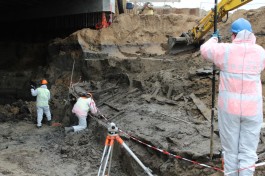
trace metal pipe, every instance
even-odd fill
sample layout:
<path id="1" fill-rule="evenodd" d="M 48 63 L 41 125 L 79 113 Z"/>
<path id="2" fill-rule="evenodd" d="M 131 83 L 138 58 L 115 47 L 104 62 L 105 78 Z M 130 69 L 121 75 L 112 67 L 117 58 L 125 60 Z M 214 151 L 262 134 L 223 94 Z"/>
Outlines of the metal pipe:
<path id="1" fill-rule="evenodd" d="M 213 142 L 214 126 L 213 122 L 214 120 L 214 116 L 215 100 L 215 82 L 216 68 L 214 63 L 213 66 L 213 71 L 212 75 L 213 73 L 212 80 L 212 100 L 211 117 L 211 129 L 210 146 L 210 158 L 212 161 L 213 155 Z M 218 31 L 217 30 L 217 15 L 218 17 L 217 10 L 217 6 L 218 0 L 215 0 L 214 11 L 214 32 Z"/>

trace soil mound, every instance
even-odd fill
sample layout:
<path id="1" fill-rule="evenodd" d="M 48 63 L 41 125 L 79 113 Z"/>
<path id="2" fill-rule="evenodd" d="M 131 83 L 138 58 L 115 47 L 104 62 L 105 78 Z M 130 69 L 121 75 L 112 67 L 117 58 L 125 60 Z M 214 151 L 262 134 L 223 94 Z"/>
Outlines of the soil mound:
<path id="1" fill-rule="evenodd" d="M 189 15 L 181 14 L 171 14 L 163 15 L 143 16 L 128 14 L 123 14 L 116 17 L 110 27 L 99 30 L 84 29 L 77 32 L 73 34 L 73 37 L 80 37 L 89 43 L 93 44 L 114 44 L 118 45 L 130 43 L 162 43 L 167 41 L 167 35 L 180 35 L 182 32 L 192 28 L 196 23 L 198 17 Z"/>
<path id="2" fill-rule="evenodd" d="M 173 14 L 146 16 L 144 15 L 142 16 L 130 14 L 121 14 L 115 18 L 112 24 L 109 28 L 104 28 L 100 30 L 87 29 L 83 29 L 74 33 L 70 36 L 64 40 L 59 42 L 66 43 L 74 43 L 78 42 L 82 49 L 86 53 L 94 53 L 101 52 L 106 53 L 111 56 L 119 57 L 124 58 L 130 56 L 137 56 L 142 54 L 153 55 L 160 55 L 165 54 L 167 40 L 167 36 L 180 36 L 182 32 L 184 32 L 190 29 L 195 25 L 198 18 L 197 16 L 188 15 L 182 14 Z"/>

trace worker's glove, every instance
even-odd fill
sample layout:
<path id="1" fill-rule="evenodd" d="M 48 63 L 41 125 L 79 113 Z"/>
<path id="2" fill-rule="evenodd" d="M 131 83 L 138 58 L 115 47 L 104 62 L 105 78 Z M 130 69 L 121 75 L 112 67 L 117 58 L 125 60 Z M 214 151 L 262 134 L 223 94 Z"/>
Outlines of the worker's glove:
<path id="1" fill-rule="evenodd" d="M 219 34 L 219 30 L 216 30 L 212 35 L 212 37 L 214 37 L 218 38 L 218 41 L 222 40 L 221 39 L 221 35 Z"/>

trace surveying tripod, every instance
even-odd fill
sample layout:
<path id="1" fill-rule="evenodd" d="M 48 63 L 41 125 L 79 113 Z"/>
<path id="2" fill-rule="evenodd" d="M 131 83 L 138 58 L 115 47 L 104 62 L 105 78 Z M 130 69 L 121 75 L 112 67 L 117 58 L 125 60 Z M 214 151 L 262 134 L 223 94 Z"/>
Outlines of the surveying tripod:
<path id="1" fill-rule="evenodd" d="M 149 176 L 153 176 L 150 169 L 144 166 L 144 165 L 123 141 L 118 134 L 118 130 L 119 131 L 115 124 L 116 123 L 110 123 L 108 127 L 108 135 L 105 142 L 105 145 L 101 162 L 97 176 L 105 176 L 105 173 L 107 166 L 109 160 L 108 172 L 107 176 L 110 176 L 110 171 L 112 156 L 113 152 L 114 140 L 117 140 L 118 143 L 124 147 L 127 151 L 135 160 L 144 170 L 148 175 Z"/>

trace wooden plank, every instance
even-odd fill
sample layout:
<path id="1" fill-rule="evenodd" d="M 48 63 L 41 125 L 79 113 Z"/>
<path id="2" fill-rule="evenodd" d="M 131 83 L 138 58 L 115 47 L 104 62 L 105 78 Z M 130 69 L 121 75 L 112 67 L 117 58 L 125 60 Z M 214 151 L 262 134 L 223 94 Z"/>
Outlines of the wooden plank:
<path id="1" fill-rule="evenodd" d="M 172 94 L 173 88 L 172 84 L 171 86 L 170 84 L 167 94 L 167 99 L 170 99 Z"/>
<path id="2" fill-rule="evenodd" d="M 113 103 L 118 101 L 124 98 L 130 94 L 132 94 L 138 91 L 138 88 L 137 88 L 130 90 L 130 91 L 123 95 L 119 97 L 118 98 L 111 101 L 109 102 Z"/>
<path id="3" fill-rule="evenodd" d="M 111 95 L 110 96 L 103 99 L 97 103 L 96 101 L 97 108 L 98 107 L 102 106 L 106 101 L 107 101 L 114 98 L 115 96 L 119 95 L 119 93 L 115 93 L 117 94 Z"/>
<path id="4" fill-rule="evenodd" d="M 114 116 L 108 119 L 109 122 L 110 120 L 110 122 L 120 115 L 124 113 L 125 113 L 125 111 L 121 111 Z"/>
<path id="5" fill-rule="evenodd" d="M 193 101 L 202 114 L 206 119 L 207 120 L 210 122 L 211 116 L 211 110 L 208 108 L 206 106 L 200 99 L 196 97 L 194 93 L 190 94 L 190 99 L 191 97 Z"/>
<path id="6" fill-rule="evenodd" d="M 185 123 L 189 124 L 193 124 L 192 123 L 179 118 L 175 117 L 162 113 L 161 114 L 171 118 L 172 120 L 185 122 Z"/>
<path id="7" fill-rule="evenodd" d="M 103 104 L 107 105 L 108 106 L 118 112 L 121 110 L 108 103 L 104 102 Z"/>

